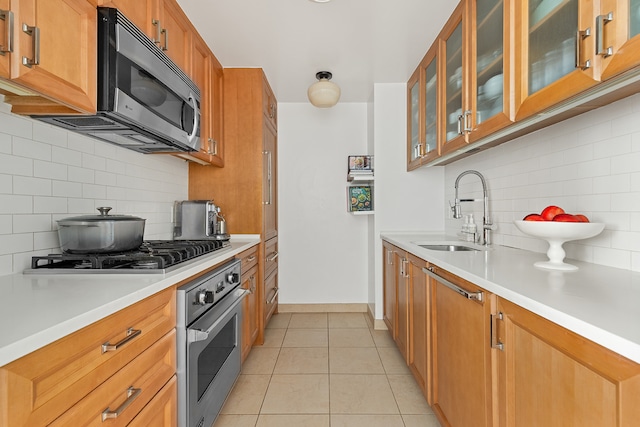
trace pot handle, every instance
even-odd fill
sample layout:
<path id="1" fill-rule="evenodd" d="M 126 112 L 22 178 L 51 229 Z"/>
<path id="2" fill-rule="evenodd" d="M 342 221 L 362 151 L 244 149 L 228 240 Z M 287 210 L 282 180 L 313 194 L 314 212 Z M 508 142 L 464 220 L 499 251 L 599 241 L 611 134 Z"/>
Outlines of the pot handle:
<path id="1" fill-rule="evenodd" d="M 109 211 L 112 210 L 112 207 L 98 207 L 97 209 L 103 217 L 104 216 L 108 216 Z"/>

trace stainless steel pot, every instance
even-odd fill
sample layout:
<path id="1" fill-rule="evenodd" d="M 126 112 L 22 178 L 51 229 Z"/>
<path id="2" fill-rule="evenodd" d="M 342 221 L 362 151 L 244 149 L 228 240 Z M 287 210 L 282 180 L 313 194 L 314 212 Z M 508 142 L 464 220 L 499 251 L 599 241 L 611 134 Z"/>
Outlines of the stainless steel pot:
<path id="1" fill-rule="evenodd" d="M 89 215 L 67 218 L 58 221 L 58 234 L 62 251 L 68 253 L 98 253 L 119 252 L 134 249 L 141 245 L 143 238 L 145 219 L 127 215 L 109 215 L 110 207 L 99 207 L 100 215 Z"/>

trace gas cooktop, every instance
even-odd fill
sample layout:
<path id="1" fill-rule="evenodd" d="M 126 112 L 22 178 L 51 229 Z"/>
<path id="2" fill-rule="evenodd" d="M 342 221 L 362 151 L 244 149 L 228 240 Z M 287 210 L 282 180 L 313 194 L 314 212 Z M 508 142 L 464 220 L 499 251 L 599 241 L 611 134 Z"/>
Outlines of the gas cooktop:
<path id="1" fill-rule="evenodd" d="M 151 240 L 143 242 L 139 248 L 127 252 L 74 254 L 66 253 L 32 257 L 31 269 L 25 271 L 25 273 L 61 274 L 78 273 L 86 274 L 103 273 L 124 273 L 128 274 L 143 273 L 165 273 L 183 266 L 185 262 L 193 260 L 201 256 L 230 247 L 230 241 L 214 240 Z"/>

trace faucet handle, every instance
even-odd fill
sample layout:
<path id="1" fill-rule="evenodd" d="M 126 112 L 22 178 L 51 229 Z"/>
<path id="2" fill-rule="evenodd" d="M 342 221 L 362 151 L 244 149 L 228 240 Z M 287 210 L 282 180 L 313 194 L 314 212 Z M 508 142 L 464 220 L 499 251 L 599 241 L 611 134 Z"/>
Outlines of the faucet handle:
<path id="1" fill-rule="evenodd" d="M 457 198 L 454 203 L 453 205 L 450 200 L 449 202 L 451 211 L 452 211 L 454 220 L 455 219 L 460 219 L 462 216 L 461 211 L 461 207 Z"/>

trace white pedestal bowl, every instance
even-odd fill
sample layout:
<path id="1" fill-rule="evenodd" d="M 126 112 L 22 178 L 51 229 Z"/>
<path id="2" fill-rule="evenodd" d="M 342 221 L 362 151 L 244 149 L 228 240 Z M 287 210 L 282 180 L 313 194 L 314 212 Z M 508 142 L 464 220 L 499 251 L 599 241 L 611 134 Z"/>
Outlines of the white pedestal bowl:
<path id="1" fill-rule="evenodd" d="M 569 271 L 575 271 L 579 267 L 563 262 L 566 254 L 562 246 L 567 241 L 586 239 L 597 235 L 605 228 L 605 223 L 556 222 L 550 221 L 514 221 L 517 228 L 524 233 L 528 235 L 546 240 L 549 244 L 549 248 L 547 254 L 549 261 L 539 262 L 533 263 L 537 267 L 554 270 Z"/>

